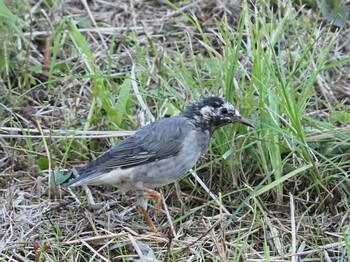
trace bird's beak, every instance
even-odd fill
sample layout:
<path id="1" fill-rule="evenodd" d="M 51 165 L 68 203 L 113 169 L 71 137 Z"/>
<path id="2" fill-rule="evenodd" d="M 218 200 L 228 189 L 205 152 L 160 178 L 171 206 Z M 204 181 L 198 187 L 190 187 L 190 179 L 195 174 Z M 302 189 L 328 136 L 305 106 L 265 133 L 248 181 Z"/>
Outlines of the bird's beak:
<path id="1" fill-rule="evenodd" d="M 235 118 L 234 116 L 234 121 L 250 127 L 254 128 L 253 124 L 252 124 L 246 119 L 241 116 L 236 116 Z"/>

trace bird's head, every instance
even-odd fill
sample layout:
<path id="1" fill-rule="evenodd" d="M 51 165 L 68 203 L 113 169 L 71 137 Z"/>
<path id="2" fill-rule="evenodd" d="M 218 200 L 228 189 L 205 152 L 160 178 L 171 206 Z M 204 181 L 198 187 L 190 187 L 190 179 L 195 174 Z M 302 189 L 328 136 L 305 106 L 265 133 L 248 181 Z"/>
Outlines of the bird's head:
<path id="1" fill-rule="evenodd" d="M 232 123 L 240 123 L 252 127 L 254 126 L 240 115 L 237 109 L 230 103 L 219 97 L 211 96 L 212 97 L 207 97 L 202 100 L 187 107 L 183 113 L 183 116 L 190 118 L 194 120 L 195 124 L 212 132 L 218 128 L 224 125 Z"/>

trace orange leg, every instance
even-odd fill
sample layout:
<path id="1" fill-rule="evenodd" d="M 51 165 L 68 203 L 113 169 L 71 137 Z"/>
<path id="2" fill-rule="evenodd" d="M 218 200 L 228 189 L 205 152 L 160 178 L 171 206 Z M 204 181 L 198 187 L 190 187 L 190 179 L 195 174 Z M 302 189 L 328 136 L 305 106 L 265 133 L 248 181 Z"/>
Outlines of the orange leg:
<path id="1" fill-rule="evenodd" d="M 152 199 L 156 201 L 157 209 L 157 216 L 161 216 L 162 204 L 161 194 L 159 192 L 143 187 L 141 189 L 142 192 L 147 193 L 142 196 L 146 199 Z"/>
<path id="2" fill-rule="evenodd" d="M 156 234 L 157 232 L 157 230 L 154 224 L 149 216 L 147 212 L 143 207 L 139 206 L 139 209 L 140 211 L 144 216 L 147 223 L 150 227 L 152 232 Z"/>

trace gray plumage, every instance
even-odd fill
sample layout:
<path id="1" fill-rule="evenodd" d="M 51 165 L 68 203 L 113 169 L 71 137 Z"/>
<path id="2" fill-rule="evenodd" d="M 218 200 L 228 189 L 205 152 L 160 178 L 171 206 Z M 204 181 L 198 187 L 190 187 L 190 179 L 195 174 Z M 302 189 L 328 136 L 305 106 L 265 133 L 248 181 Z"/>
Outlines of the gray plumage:
<path id="1" fill-rule="evenodd" d="M 90 163 L 78 169 L 79 176 L 66 184 L 67 187 L 73 187 L 85 185 L 115 185 L 123 192 L 134 190 L 140 196 L 142 196 L 141 189 L 143 187 L 152 189 L 163 186 L 177 180 L 195 165 L 197 161 L 205 152 L 209 145 L 212 134 L 217 128 L 230 123 L 239 122 L 248 126 L 252 126 L 248 121 L 241 117 L 235 107 L 221 98 L 217 97 L 208 97 L 199 102 L 187 107 L 181 116 L 176 116 L 156 121 L 139 129 L 136 133 L 119 143 Z"/>
<path id="2" fill-rule="evenodd" d="M 87 165 L 77 170 L 80 176 L 66 184 L 67 187 L 72 187 L 86 185 L 112 185 L 117 184 L 121 191 L 136 190 L 138 185 L 141 187 L 155 188 L 173 182 L 195 165 L 198 158 L 202 155 L 209 144 L 210 140 L 210 135 L 208 131 L 197 129 L 194 124 L 185 117 L 181 116 L 166 118 L 152 123 L 142 128 L 133 135 L 127 138 L 115 146 Z M 123 177 L 119 180 L 117 175 L 113 178 L 104 178 L 105 175 L 116 170 L 122 174 L 127 173 L 129 177 Z M 186 154 L 186 159 L 178 159 L 182 154 Z"/>

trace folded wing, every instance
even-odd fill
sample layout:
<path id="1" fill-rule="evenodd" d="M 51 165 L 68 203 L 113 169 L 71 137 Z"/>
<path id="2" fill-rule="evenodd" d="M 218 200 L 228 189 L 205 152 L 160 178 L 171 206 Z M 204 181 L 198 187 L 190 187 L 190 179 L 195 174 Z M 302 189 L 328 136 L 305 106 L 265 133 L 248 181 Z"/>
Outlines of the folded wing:
<path id="1" fill-rule="evenodd" d="M 193 127 L 192 123 L 188 121 L 185 117 L 171 117 L 154 122 L 144 127 L 134 134 L 113 147 L 96 159 L 88 164 L 78 169 L 79 177 L 67 183 L 66 186 L 70 186 L 78 182 L 83 182 L 83 180 L 91 180 L 103 174 L 108 173 L 115 169 L 119 168 L 123 169 L 137 166 L 167 158 L 178 154 L 182 147 L 182 143 L 186 136 L 186 135 Z"/>

